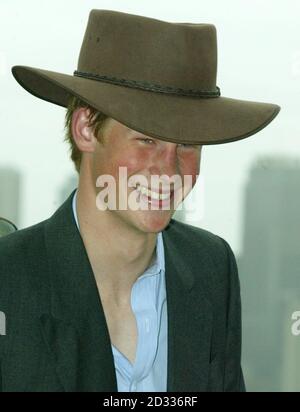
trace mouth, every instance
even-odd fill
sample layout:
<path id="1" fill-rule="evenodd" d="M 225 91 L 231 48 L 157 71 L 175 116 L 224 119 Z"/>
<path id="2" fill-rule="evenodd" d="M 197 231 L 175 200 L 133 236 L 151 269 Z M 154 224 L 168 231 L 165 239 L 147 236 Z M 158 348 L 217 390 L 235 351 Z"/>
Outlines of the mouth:
<path id="1" fill-rule="evenodd" d="M 170 205 L 170 201 L 173 197 L 174 195 L 174 191 L 172 190 L 165 191 L 159 190 L 151 190 L 145 186 L 137 185 L 136 188 L 137 193 L 140 195 L 140 199 L 147 202 L 154 206 L 162 207 Z"/>
<path id="2" fill-rule="evenodd" d="M 136 189 L 139 192 L 143 195 L 155 200 L 166 200 L 171 198 L 173 191 L 171 190 L 167 191 L 157 190 L 159 191 L 153 190 L 151 190 L 143 186 L 137 184 Z"/>

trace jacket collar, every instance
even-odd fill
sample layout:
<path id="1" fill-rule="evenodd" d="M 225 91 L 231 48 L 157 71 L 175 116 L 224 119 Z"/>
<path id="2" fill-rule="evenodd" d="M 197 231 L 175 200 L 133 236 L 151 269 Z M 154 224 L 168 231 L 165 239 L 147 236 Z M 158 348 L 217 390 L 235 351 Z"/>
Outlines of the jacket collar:
<path id="1" fill-rule="evenodd" d="M 78 391 L 117 392 L 117 384 L 113 357 L 109 335 L 104 313 L 93 272 L 80 234 L 77 229 L 72 210 L 73 192 L 66 201 L 47 222 L 45 228 L 45 241 L 48 260 L 48 267 L 51 286 L 51 313 L 45 314 L 40 318 L 42 332 L 56 366 L 56 370 L 62 384 L 66 391 Z M 168 370 L 167 391 L 196 391 L 206 390 L 209 359 L 212 319 L 212 312 L 210 304 L 203 289 L 195 285 L 195 276 L 189 256 L 191 245 L 186 245 L 182 237 L 182 229 L 178 229 L 176 221 L 172 220 L 170 224 L 163 232 L 165 255 L 168 326 Z M 198 266 L 202 268 L 202 255 L 198 253 L 197 258 Z"/>

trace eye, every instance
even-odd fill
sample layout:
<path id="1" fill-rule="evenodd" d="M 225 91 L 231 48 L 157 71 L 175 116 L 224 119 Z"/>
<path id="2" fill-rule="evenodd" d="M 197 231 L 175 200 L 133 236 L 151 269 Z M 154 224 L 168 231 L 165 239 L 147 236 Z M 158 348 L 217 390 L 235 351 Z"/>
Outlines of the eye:
<path id="1" fill-rule="evenodd" d="M 154 140 L 149 138 L 140 138 L 137 140 L 144 142 L 146 144 L 153 144 L 154 142 Z"/>
<path id="2" fill-rule="evenodd" d="M 181 144 L 176 145 L 181 148 L 196 149 L 197 149 L 201 146 L 198 145 L 188 144 L 183 143 Z"/>

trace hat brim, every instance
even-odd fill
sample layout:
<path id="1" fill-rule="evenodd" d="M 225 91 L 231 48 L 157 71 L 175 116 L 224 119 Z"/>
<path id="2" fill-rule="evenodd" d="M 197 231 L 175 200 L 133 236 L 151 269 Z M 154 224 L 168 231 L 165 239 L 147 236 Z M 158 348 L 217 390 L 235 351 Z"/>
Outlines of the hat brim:
<path id="1" fill-rule="evenodd" d="M 195 144 L 218 144 L 236 141 L 250 136 L 258 132 L 270 123 L 280 111 L 280 107 L 276 104 L 241 100 L 224 97 L 210 98 L 200 98 L 172 95 L 131 88 L 78 77 L 46 70 L 24 66 L 13 66 L 12 72 L 15 78 L 22 87 L 35 96 L 52 103 L 62 106 L 67 107 L 70 97 L 76 96 L 98 110 L 131 128 L 146 135 L 167 141 L 178 143 Z"/>

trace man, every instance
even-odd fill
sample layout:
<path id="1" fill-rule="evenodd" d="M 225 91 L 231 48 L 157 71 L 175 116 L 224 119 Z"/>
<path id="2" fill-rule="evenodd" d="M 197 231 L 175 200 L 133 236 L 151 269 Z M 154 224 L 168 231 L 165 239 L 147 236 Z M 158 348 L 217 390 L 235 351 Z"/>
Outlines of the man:
<path id="1" fill-rule="evenodd" d="M 1 311 L 7 316 L 6 335 L 0 339 L 1 391 L 245 391 L 240 362 L 241 346 L 240 292 L 236 263 L 231 249 L 223 239 L 206 231 L 172 220 L 176 208 L 193 187 L 199 172 L 202 145 L 230 142 L 250 136 L 265 127 L 280 111 L 277 105 L 244 101 L 220 97 L 220 90 L 216 85 L 216 34 L 214 26 L 207 24 L 168 23 L 144 17 L 104 10 L 93 10 L 90 15 L 76 71 L 73 76 L 22 66 L 13 67 L 13 73 L 18 82 L 32 94 L 50 102 L 67 107 L 67 136 L 72 146 L 72 158 L 79 173 L 79 186 L 50 219 L 6 237 L 0 241 L 0 283 Z"/>

